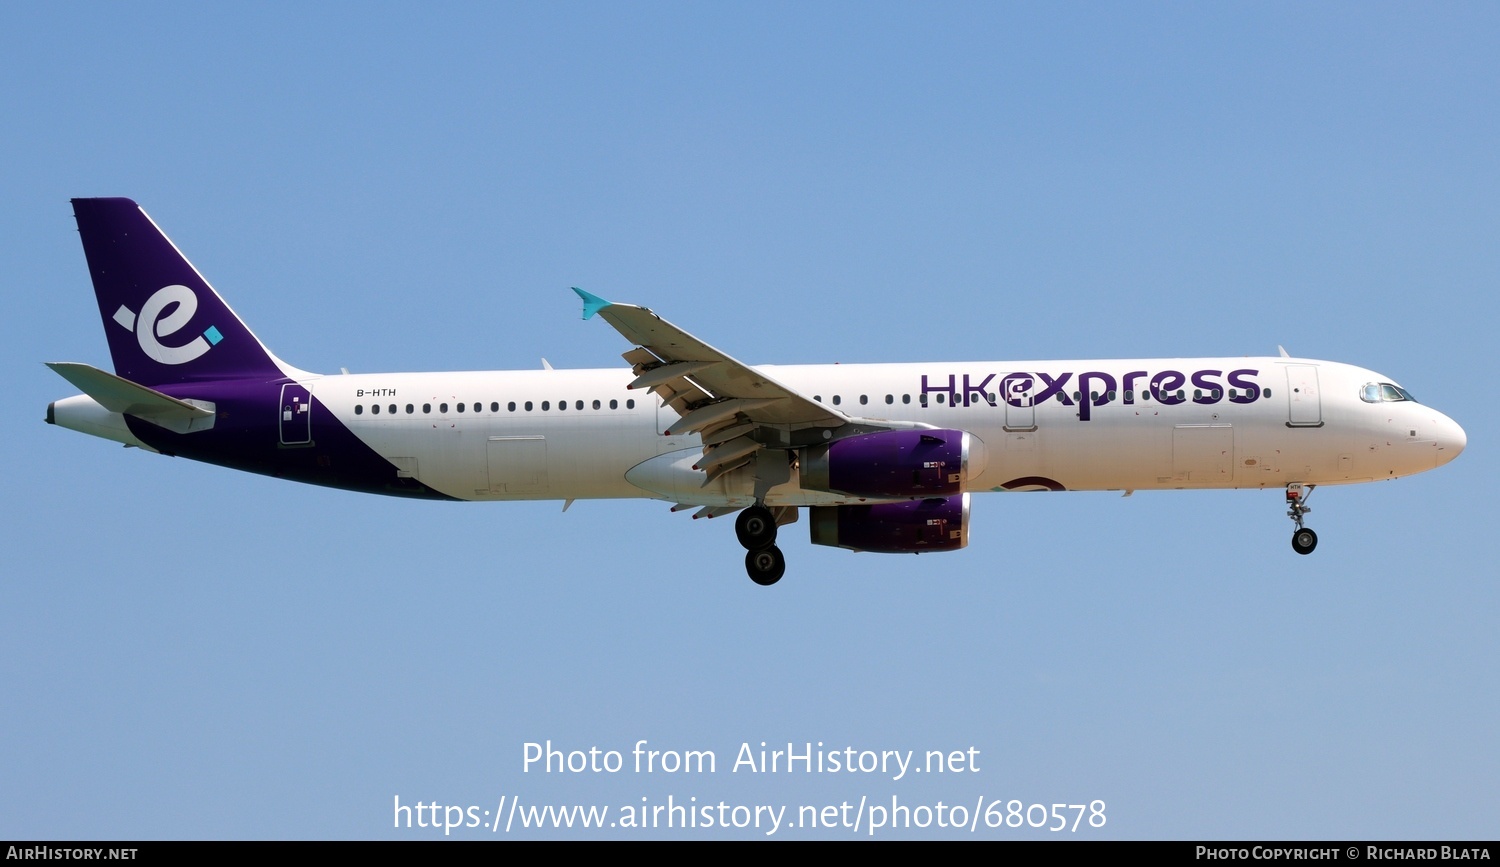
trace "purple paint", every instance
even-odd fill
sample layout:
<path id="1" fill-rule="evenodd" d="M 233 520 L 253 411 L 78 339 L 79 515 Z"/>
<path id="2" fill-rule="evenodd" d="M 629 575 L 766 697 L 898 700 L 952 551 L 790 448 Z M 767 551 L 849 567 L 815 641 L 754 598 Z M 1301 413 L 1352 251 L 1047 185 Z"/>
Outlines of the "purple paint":
<path id="1" fill-rule="evenodd" d="M 813 544 L 880 553 L 915 553 L 961 549 L 967 544 L 968 494 L 961 494 L 948 497 L 880 504 L 809 508 L 810 535 Z"/>
<path id="2" fill-rule="evenodd" d="M 1213 405 L 1225 399 L 1238 404 L 1253 403 L 1265 394 L 1253 378 L 1259 374 L 1258 369 L 1244 368 L 1225 373 L 1216 369 L 1190 371 L 1162 370 L 1153 374 L 1145 370 L 1132 370 L 1119 379 L 1105 371 L 1015 372 L 1006 374 L 999 384 L 1000 399 L 1007 405 L 1018 408 L 1034 407 L 1055 400 L 1065 406 L 1078 406 L 1077 417 L 1082 421 L 1092 421 L 1094 409 L 1119 401 L 1127 406 L 1149 398 L 1168 407 L 1184 403 L 1190 398 L 1178 394 L 1190 381 L 1199 393 L 1190 399 L 1199 405 Z M 979 375 L 967 373 L 946 375 L 946 381 L 923 374 L 920 381 L 920 393 L 924 396 L 933 392 L 946 393 L 949 405 L 966 407 L 989 402 L 986 390 L 997 374 Z M 1226 395 L 1225 379 L 1234 393 Z M 1138 382 L 1147 387 L 1138 389 Z"/>
<path id="3" fill-rule="evenodd" d="M 1008 405 L 1020 408 L 1033 407 L 1035 403 L 1032 393 L 1036 379 L 1029 373 L 1010 373 L 1005 376 L 1001 383 L 1001 390 L 1003 398 Z"/>
<path id="4" fill-rule="evenodd" d="M 1062 491 L 1066 490 L 1065 486 L 1051 478 L 1036 476 L 1028 476 L 1011 480 L 1000 485 L 1000 487 L 1008 491 L 1025 491 L 1029 490 Z"/>
<path id="5" fill-rule="evenodd" d="M 1078 379 L 1080 395 L 1078 416 L 1080 420 L 1087 421 L 1091 419 L 1091 406 L 1102 406 L 1108 403 L 1117 386 L 1116 380 L 1110 374 L 1094 371 L 1089 371 L 1079 375 Z M 1093 390 L 1095 385 L 1099 386 L 1097 393 Z"/>
<path id="6" fill-rule="evenodd" d="M 174 397 L 214 402 L 217 411 L 214 427 L 181 435 L 130 415 L 124 418 L 134 436 L 162 453 L 254 473 L 354 491 L 428 499 L 452 499 L 411 478 L 398 477 L 396 467 L 363 442 L 301 386 L 294 383 L 230 380 L 161 386 L 159 390 Z M 292 390 L 286 393 L 303 395 L 307 405 L 306 442 L 283 444 L 284 383 Z"/>
<path id="7" fill-rule="evenodd" d="M 1045 372 L 1038 372 L 1037 376 L 1042 380 L 1045 386 L 1035 398 L 1035 404 L 1042 404 L 1054 396 L 1057 396 L 1062 404 L 1070 406 L 1074 403 L 1068 396 L 1065 390 L 1066 385 L 1073 375 L 1071 372 L 1064 372 L 1055 378 Z"/>
<path id="8" fill-rule="evenodd" d="M 1203 370 L 1192 373 L 1191 380 L 1195 387 L 1193 402 L 1202 405 L 1210 405 L 1219 403 L 1223 399 L 1224 389 L 1222 384 L 1212 379 L 1221 375 L 1221 371 L 1215 370 Z"/>
<path id="9" fill-rule="evenodd" d="M 1186 381 L 1186 377 L 1180 371 L 1168 370 L 1157 373 L 1151 380 L 1151 394 L 1154 400 L 1165 405 L 1175 405 L 1183 403 L 1185 398 L 1177 394 L 1177 390 L 1181 388 Z"/>
<path id="10" fill-rule="evenodd" d="M 122 198 L 73 199 L 76 218 L 117 375 L 151 388 L 172 383 L 238 378 L 277 379 L 284 373 L 250 331 L 133 200 Z"/>
<path id="11" fill-rule="evenodd" d="M 945 496 L 961 491 L 967 472 L 968 434 L 954 430 L 921 430 L 917 431 L 888 431 L 852 437 L 808 448 L 801 461 L 801 486 L 807 489 L 870 497 L 922 497 Z"/>

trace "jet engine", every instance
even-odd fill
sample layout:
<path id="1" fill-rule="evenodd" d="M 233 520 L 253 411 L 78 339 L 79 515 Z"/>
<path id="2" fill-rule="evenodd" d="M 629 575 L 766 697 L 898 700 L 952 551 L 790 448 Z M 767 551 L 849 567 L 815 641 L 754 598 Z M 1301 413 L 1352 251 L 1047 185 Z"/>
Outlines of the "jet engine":
<path id="1" fill-rule="evenodd" d="M 946 497 L 960 492 L 969 477 L 971 434 L 956 430 L 894 430 L 851 437 L 805 448 L 800 463 L 800 484 L 804 489 L 875 498 L 908 497 Z"/>
<path id="2" fill-rule="evenodd" d="M 969 514 L 969 493 L 950 496 L 901 502 L 809 508 L 811 540 L 813 544 L 879 553 L 919 553 L 929 551 L 957 550 L 966 546 Z"/>

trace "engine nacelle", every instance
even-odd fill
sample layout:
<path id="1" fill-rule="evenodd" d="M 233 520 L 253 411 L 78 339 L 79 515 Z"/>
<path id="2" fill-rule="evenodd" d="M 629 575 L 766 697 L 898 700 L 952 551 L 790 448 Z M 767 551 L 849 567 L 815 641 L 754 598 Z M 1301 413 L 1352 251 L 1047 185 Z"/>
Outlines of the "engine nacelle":
<path id="1" fill-rule="evenodd" d="M 958 550 L 966 546 L 969 514 L 969 493 L 965 493 L 947 497 L 891 503 L 809 508 L 811 542 L 815 544 L 878 553 L 918 553 L 932 551 Z"/>
<path id="2" fill-rule="evenodd" d="M 804 489 L 876 498 L 903 497 L 946 497 L 960 492 L 969 477 L 970 433 L 954 430 L 896 430 L 856 436 L 805 448 L 800 463 L 800 484 Z"/>

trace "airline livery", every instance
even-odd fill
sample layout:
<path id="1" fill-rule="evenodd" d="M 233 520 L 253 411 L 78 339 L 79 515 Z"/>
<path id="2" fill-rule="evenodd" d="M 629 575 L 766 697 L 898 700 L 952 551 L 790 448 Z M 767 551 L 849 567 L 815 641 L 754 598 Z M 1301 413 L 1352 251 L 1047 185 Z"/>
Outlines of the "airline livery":
<path id="1" fill-rule="evenodd" d="M 1466 434 L 1451 418 L 1419 403 L 1393 379 L 1356 366 L 1286 356 L 1224 358 L 777 366 L 744 364 L 640 306 L 612 303 L 579 289 L 585 320 L 597 315 L 626 338 L 628 369 L 318 375 L 295 368 L 271 354 L 142 210 L 127 198 L 72 200 L 115 370 L 113 374 L 80 362 L 47 365 L 85 393 L 50 404 L 47 422 L 151 451 L 319 485 L 404 497 L 485 501 L 654 497 L 705 518 L 734 514 L 748 574 L 760 585 L 774 584 L 786 569 L 776 536 L 806 508 L 812 543 L 887 554 L 947 551 L 966 547 L 971 492 L 1239 488 L 1284 488 L 1297 553 L 1311 553 L 1318 538 L 1303 522 L 1314 486 L 1392 479 L 1445 465 L 1465 449 Z"/>

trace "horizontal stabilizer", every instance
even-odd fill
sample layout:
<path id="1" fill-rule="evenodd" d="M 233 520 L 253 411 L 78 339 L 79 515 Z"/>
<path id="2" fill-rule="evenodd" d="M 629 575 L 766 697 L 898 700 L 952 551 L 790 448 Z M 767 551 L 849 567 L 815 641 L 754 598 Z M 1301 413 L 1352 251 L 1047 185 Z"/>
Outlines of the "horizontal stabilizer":
<path id="1" fill-rule="evenodd" d="M 82 363 L 59 362 L 45 364 L 109 411 L 130 415 L 156 422 L 172 420 L 194 420 L 213 416 L 214 412 L 135 383 L 116 375 Z"/>

